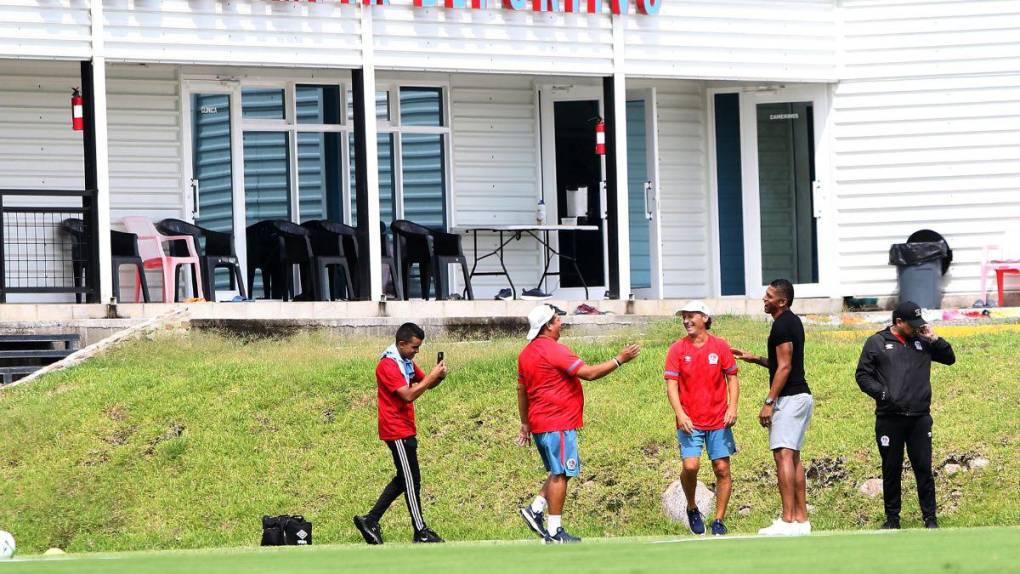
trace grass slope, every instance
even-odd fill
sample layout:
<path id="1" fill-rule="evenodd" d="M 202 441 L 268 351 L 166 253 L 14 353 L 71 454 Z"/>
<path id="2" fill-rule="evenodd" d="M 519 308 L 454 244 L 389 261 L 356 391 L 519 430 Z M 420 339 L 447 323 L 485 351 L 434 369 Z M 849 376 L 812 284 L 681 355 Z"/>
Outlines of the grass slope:
<path id="1" fill-rule="evenodd" d="M 203 551 L 85 555 L 67 560 L 39 559 L 9 564 L 19 573 L 46 574 L 193 573 L 215 574 L 300 572 L 309 574 L 337 572 L 340 565 L 349 572 L 473 574 L 479 571 L 530 574 L 549 570 L 551 565 L 583 572 L 663 572 L 675 570 L 680 563 L 684 571 L 751 572 L 789 571 L 796 572 L 823 571 L 832 574 L 854 574 L 866 570 L 872 574 L 903 574 L 911 572 L 996 573 L 1014 570 L 1020 558 L 1020 528 L 985 528 L 929 531 L 908 531 L 859 534 L 815 535 L 810 538 L 696 539 L 653 540 L 647 539 L 599 539 L 572 546 L 543 546 L 537 541 L 530 543 L 458 543 L 422 548 L 406 544 L 380 547 L 339 546 L 275 549 L 235 549 Z"/>
<path id="2" fill-rule="evenodd" d="M 314 522 L 317 543 L 357 542 L 350 515 L 366 512 L 393 471 L 388 451 L 376 438 L 374 364 L 386 341 L 302 334 L 283 340 L 240 340 L 199 333 L 188 336 L 135 342 L 87 364 L 0 394 L 0 528 L 14 532 L 23 553 L 57 546 L 73 552 L 237 546 L 257 544 L 261 514 L 302 513 Z M 444 349 L 452 370 L 447 382 L 418 401 L 425 518 L 442 535 L 451 540 L 522 539 L 528 536 L 514 511 L 532 496 L 543 476 L 537 452 L 512 445 L 518 427 L 515 400 L 516 356 L 521 340 L 466 342 L 426 340 L 422 363 L 430 365 L 437 350 Z M 568 341 L 582 357 L 594 362 L 611 356 L 626 338 L 641 339 L 645 348 L 638 360 L 606 379 L 586 384 L 586 425 L 582 439 L 583 474 L 571 484 L 564 521 L 575 533 L 587 537 L 680 534 L 682 529 L 663 518 L 660 494 L 680 474 L 671 415 L 660 376 L 667 345 L 683 331 L 677 322 L 665 322 L 628 336 L 615 334 L 598 341 Z M 958 365 L 934 370 L 935 462 L 955 452 L 977 452 L 992 460 L 988 469 L 936 478 L 944 526 L 1020 525 L 1020 455 L 1020 390 L 1015 359 L 1020 325 L 943 328 L 957 350 Z M 858 390 L 852 377 L 861 344 L 871 331 L 809 328 L 806 369 L 817 401 L 804 452 L 804 460 L 843 458 L 842 468 L 808 484 L 815 529 L 874 528 L 881 516 L 881 502 L 856 494 L 860 481 L 880 474 L 873 433 L 873 403 Z M 766 370 L 746 364 L 741 372 L 742 392 L 729 526 L 732 533 L 751 532 L 771 521 L 778 507 L 767 437 L 755 420 L 767 377 Z M 723 317 L 713 330 L 736 346 L 763 353 L 768 326 L 762 321 Z M 410 539 L 406 509 L 398 501 L 382 521 L 389 541 Z M 918 523 L 913 481 L 907 472 L 904 501 L 905 527 Z M 713 483 L 707 463 L 701 479 Z"/>

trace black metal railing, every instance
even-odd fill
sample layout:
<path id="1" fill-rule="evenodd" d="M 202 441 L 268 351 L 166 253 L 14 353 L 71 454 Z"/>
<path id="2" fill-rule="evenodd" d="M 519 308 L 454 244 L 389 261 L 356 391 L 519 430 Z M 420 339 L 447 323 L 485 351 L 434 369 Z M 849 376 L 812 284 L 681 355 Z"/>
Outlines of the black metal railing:
<path id="1" fill-rule="evenodd" d="M 0 189 L 0 303 L 6 303 L 8 294 L 34 293 L 39 294 L 75 294 L 77 301 L 96 301 L 98 297 L 97 273 L 98 249 L 94 208 L 95 190 L 46 190 Z"/>

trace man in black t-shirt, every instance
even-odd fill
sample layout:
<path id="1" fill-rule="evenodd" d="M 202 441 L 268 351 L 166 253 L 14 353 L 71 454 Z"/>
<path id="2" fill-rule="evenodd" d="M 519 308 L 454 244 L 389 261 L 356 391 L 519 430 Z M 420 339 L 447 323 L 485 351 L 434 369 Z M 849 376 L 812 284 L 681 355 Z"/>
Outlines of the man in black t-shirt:
<path id="1" fill-rule="evenodd" d="M 774 320 L 768 340 L 768 358 L 762 358 L 737 349 L 732 349 L 736 358 L 768 368 L 770 376 L 770 387 L 759 415 L 760 424 L 769 429 L 769 442 L 777 468 L 777 476 L 782 504 L 782 516 L 767 527 L 759 530 L 759 534 L 772 535 L 787 535 L 810 534 L 811 528 L 806 509 L 806 481 L 800 454 L 805 434 L 813 412 L 813 399 L 804 374 L 804 330 L 801 320 L 789 309 L 794 299 L 794 287 L 788 280 L 779 279 L 770 283 L 763 299 L 765 312 L 771 315 Z"/>

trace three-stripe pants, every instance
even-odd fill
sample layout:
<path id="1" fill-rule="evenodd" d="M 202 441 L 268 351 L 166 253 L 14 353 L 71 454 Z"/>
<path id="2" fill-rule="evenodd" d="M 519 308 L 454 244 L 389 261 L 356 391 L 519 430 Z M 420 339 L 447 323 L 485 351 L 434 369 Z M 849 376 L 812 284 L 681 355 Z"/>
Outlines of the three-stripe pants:
<path id="1" fill-rule="evenodd" d="M 415 532 L 425 529 L 426 525 L 422 515 L 420 497 L 420 473 L 417 456 L 417 441 L 415 435 L 407 438 L 390 441 L 385 441 L 391 452 L 396 470 L 396 476 L 387 484 L 375 505 L 366 516 L 377 522 L 381 519 L 383 515 L 395 499 L 403 494 L 407 505 L 413 527 Z"/>

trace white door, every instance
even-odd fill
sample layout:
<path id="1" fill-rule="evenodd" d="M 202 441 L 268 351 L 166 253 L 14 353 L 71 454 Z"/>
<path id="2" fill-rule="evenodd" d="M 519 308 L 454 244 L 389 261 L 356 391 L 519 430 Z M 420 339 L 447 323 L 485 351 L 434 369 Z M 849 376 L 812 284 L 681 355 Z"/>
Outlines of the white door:
<path id="1" fill-rule="evenodd" d="M 243 207 L 244 201 L 243 156 L 240 130 L 236 129 L 240 122 L 241 115 L 240 86 L 235 82 L 186 81 L 184 85 L 183 114 L 186 154 L 190 161 L 185 162 L 185 219 L 210 230 L 231 233 L 241 267 L 245 270 L 245 224 Z M 229 283 L 229 277 L 225 269 L 218 269 L 214 277 L 217 284 L 217 297 L 228 297 L 237 293 L 223 292 Z"/>
<path id="2" fill-rule="evenodd" d="M 628 91 L 626 108 L 627 136 L 629 231 L 631 292 L 637 297 L 644 299 L 657 299 L 662 295 L 661 248 L 659 222 L 657 142 L 657 126 L 654 88 L 646 90 Z"/>
<path id="3" fill-rule="evenodd" d="M 743 198 L 746 296 L 761 297 L 768 283 L 777 278 L 789 279 L 795 285 L 797 297 L 829 296 L 828 284 L 833 280 L 830 268 L 832 239 L 827 229 L 824 191 L 829 172 L 825 133 L 828 100 L 825 86 L 746 92 L 740 94 L 741 153 Z"/>
<path id="4" fill-rule="evenodd" d="M 550 244 L 565 257 L 553 256 L 548 269 L 562 274 L 548 277 L 543 290 L 563 299 L 584 299 L 586 283 L 589 299 L 602 299 L 608 284 L 608 237 L 606 233 L 606 204 L 604 191 L 605 171 L 604 157 L 595 154 L 595 123 L 604 113 L 602 86 L 586 85 L 558 85 L 543 85 L 539 89 L 541 121 L 542 167 L 542 191 L 546 207 L 546 222 L 550 224 L 560 223 L 562 218 L 571 216 L 566 199 L 568 189 L 587 188 L 587 211 L 578 218 L 578 224 L 599 226 L 599 231 L 550 233 Z M 574 258 L 577 264 L 576 270 L 569 258 Z"/>

